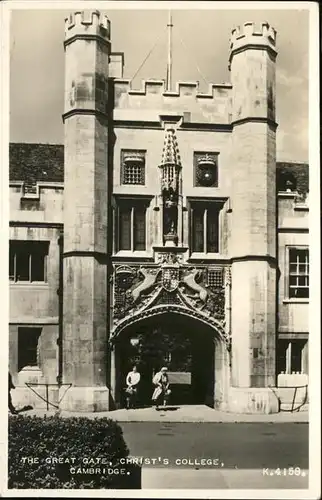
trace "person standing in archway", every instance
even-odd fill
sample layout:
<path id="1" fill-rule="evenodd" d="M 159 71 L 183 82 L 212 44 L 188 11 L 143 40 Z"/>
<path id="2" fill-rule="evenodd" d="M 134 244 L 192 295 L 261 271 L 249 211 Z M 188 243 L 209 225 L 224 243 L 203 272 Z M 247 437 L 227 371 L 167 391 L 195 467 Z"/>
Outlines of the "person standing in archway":
<path id="1" fill-rule="evenodd" d="M 137 400 L 138 386 L 141 378 L 140 374 L 137 370 L 137 366 L 133 366 L 132 371 L 129 372 L 126 378 L 126 382 L 127 386 L 125 390 L 126 394 L 126 405 L 127 409 L 136 407 Z"/>
<path id="2" fill-rule="evenodd" d="M 167 371 L 167 367 L 162 367 L 160 371 L 156 373 L 153 379 L 153 383 L 155 387 L 152 397 L 152 401 L 155 406 L 156 410 L 157 410 L 159 406 L 158 402 L 162 399 L 163 401 L 163 405 L 166 406 L 168 401 L 168 398 L 171 392 L 169 388 L 169 380 Z"/>

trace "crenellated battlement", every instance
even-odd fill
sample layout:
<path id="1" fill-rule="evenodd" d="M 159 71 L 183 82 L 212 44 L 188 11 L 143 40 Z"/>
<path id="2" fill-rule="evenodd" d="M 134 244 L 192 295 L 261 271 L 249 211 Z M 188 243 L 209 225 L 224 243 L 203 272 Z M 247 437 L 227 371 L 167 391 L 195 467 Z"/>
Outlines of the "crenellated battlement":
<path id="1" fill-rule="evenodd" d="M 260 38 L 265 40 L 266 38 L 272 45 L 276 46 L 276 30 L 272 27 L 266 22 L 261 23 L 261 26 L 258 30 L 254 22 L 246 22 L 242 27 L 238 26 L 232 30 L 230 41 L 230 48 L 233 48 L 234 44 L 239 40 L 247 41 L 250 38 L 255 37 L 261 44 Z"/>
<path id="2" fill-rule="evenodd" d="M 132 88 L 131 80 L 120 79 L 116 78 L 114 81 L 114 106 L 118 113 L 118 119 L 141 120 L 144 118 L 147 121 L 152 120 L 152 114 L 155 120 L 159 120 L 159 114 L 170 112 L 184 113 L 187 121 L 191 123 L 219 123 L 228 124 L 230 120 L 231 95 L 232 89 L 231 84 L 224 83 L 220 84 L 210 84 L 208 88 L 202 93 L 198 82 L 187 82 L 179 81 L 171 91 L 167 90 L 166 85 L 164 80 L 143 80 L 141 88 L 137 89 Z"/>
<path id="3" fill-rule="evenodd" d="M 109 41 L 110 39 L 110 22 L 106 15 L 101 14 L 99 11 L 95 10 L 96 11 L 78 11 L 70 14 L 68 18 L 65 19 L 65 41 L 76 35 L 98 36 Z"/>
<path id="4" fill-rule="evenodd" d="M 127 79 L 115 79 L 114 81 L 116 89 L 120 90 L 124 93 L 128 93 L 129 95 L 133 95 L 147 96 L 152 94 L 156 95 L 182 98 L 183 97 L 205 98 L 212 99 L 220 97 L 224 98 L 229 96 L 231 88 L 231 84 L 227 83 L 217 84 L 209 84 L 207 92 L 201 92 L 199 89 L 199 82 L 188 82 L 180 81 L 176 83 L 175 90 L 167 91 L 165 80 L 155 80 L 151 79 L 142 81 L 140 90 L 132 88 L 131 81 Z"/>
<path id="5" fill-rule="evenodd" d="M 232 30 L 230 41 L 230 48 L 231 52 L 230 59 L 231 60 L 232 55 L 237 52 L 242 50 L 248 46 L 257 47 L 255 46 L 261 47 L 265 46 L 270 49 L 272 53 L 276 54 L 276 30 L 266 22 L 261 23 L 259 29 L 254 22 L 247 22 L 241 27 L 237 27 Z"/>

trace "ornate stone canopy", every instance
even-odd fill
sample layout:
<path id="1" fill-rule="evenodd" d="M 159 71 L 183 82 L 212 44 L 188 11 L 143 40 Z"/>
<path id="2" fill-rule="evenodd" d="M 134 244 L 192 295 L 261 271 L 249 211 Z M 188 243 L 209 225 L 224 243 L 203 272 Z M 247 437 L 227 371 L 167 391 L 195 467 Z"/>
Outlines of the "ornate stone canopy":
<path id="1" fill-rule="evenodd" d="M 161 162 L 159 166 L 161 179 L 161 193 L 163 200 L 163 233 L 164 243 L 168 246 L 174 246 L 177 244 L 178 236 L 178 219 L 179 215 L 178 208 L 179 197 L 181 193 L 180 190 L 180 175 L 182 166 L 180 156 L 178 144 L 174 127 L 170 127 L 165 130 L 165 138 Z"/>
<path id="2" fill-rule="evenodd" d="M 179 150 L 178 143 L 175 132 L 175 128 L 169 127 L 165 133 L 165 137 L 163 150 L 162 154 L 161 167 L 167 165 L 175 165 L 181 168 L 181 162 Z"/>

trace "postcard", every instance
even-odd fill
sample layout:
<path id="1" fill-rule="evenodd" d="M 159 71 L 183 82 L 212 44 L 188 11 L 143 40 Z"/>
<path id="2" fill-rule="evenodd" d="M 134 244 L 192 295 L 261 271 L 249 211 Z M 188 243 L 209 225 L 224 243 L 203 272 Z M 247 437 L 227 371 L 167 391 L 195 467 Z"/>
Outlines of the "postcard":
<path id="1" fill-rule="evenodd" d="M 28 1 L 1 2 L 1 136 L 2 166 L 1 183 L 2 331 L 1 368 L 4 395 L 8 377 L 8 408 L 3 406 L 2 426 L 1 493 L 4 497 L 53 496 L 156 498 L 319 498 L 320 375 L 319 198 L 319 99 L 318 6 L 308 2 L 128 2 Z"/>

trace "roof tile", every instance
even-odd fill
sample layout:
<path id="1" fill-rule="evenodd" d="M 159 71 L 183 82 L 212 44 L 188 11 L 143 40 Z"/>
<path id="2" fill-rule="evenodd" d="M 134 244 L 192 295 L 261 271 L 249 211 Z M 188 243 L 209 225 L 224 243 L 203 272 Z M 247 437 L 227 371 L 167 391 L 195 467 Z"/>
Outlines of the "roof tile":
<path id="1" fill-rule="evenodd" d="M 22 181 L 32 185 L 39 181 L 60 182 L 64 182 L 64 146 L 59 144 L 14 143 L 10 143 L 9 148 L 9 175 L 10 181 Z"/>

